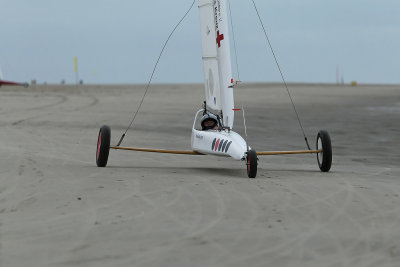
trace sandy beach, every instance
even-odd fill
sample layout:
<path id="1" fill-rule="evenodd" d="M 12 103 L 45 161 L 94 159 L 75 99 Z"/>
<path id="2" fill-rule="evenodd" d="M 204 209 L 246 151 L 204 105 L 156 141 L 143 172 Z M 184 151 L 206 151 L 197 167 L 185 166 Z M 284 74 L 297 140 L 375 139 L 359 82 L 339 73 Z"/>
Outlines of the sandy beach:
<path id="1" fill-rule="evenodd" d="M 0 266 L 8 267 L 37 266 L 115 266 L 230 266 L 304 266 L 311 267 L 332 266 L 400 266 L 400 86 L 365 85 L 356 87 L 318 84 L 289 84 L 291 92 L 310 142 L 314 147 L 317 132 L 322 129 L 330 131 L 333 147 L 333 163 L 331 173 L 320 173 L 315 155 L 260 157 L 257 179 L 247 179 L 244 162 L 222 157 L 169 155 L 121 151 L 111 151 L 107 168 L 96 168 L 95 157 L 98 130 L 104 123 L 112 128 L 112 144 L 116 144 L 135 112 L 144 91 L 143 85 L 87 85 L 79 86 L 45 85 L 26 87 L 0 87 Z M 191 127 L 195 113 L 201 108 L 204 93 L 203 84 L 160 85 L 151 87 L 132 129 L 128 133 L 122 145 L 153 148 L 190 149 Z M 280 84 L 248 84 L 235 87 L 235 103 L 245 107 L 249 143 L 256 151 L 306 149 L 302 134 L 284 87 Z M 238 113 L 234 130 L 244 135 L 243 118 Z"/>

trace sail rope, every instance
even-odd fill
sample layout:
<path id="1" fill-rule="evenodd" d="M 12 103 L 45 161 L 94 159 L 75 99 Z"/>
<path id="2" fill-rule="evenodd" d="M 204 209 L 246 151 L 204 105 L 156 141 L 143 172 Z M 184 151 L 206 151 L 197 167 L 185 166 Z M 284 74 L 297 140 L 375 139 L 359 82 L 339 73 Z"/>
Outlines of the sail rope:
<path id="1" fill-rule="evenodd" d="M 269 37 L 268 36 L 267 32 L 260 15 L 258 9 L 254 0 L 250 0 L 252 1 L 257 14 L 258 18 L 263 30 L 268 43 L 270 49 L 274 58 L 279 71 L 283 82 L 290 99 L 299 124 L 305 140 L 307 146 L 310 151 L 311 149 L 309 143 L 298 112 L 291 94 L 289 88 L 285 79 L 279 63 L 273 48 Z"/>
<path id="2" fill-rule="evenodd" d="M 228 0 L 229 13 L 230 17 L 232 35 L 234 46 L 235 61 L 236 65 L 237 73 L 238 77 L 238 81 L 241 81 L 240 77 L 240 73 L 238 59 L 237 50 L 235 34 L 234 29 L 233 18 L 231 9 L 231 5 L 230 0 Z"/>
<path id="3" fill-rule="evenodd" d="M 162 49 L 154 66 L 152 73 L 148 82 L 146 86 L 146 88 L 139 105 L 129 125 L 121 137 L 117 145 L 115 146 L 120 146 L 127 133 L 132 127 L 135 120 L 143 103 L 149 89 L 159 62 L 169 41 L 176 30 L 187 16 L 192 9 L 196 1 L 197 0 L 193 0 L 193 1 L 190 7 L 186 12 L 185 14 L 176 25 L 168 37 Z"/>

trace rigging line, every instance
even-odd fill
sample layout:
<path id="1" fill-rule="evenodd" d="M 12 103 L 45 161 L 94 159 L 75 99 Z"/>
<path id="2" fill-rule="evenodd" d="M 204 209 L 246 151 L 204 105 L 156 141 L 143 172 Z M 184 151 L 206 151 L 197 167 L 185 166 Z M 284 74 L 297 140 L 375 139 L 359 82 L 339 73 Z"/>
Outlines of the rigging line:
<path id="1" fill-rule="evenodd" d="M 281 69 L 275 53 L 267 33 L 266 28 L 265 28 L 261 18 L 257 7 L 254 1 L 255 0 L 250 0 L 252 1 L 256 11 L 258 17 L 264 32 L 265 36 L 267 40 L 272 53 L 279 71 L 285 87 L 290 99 L 298 121 L 304 137 L 306 144 L 309 150 L 311 150 L 311 148 L 309 144 L 308 139 L 305 133 L 301 120 L 295 105 L 291 94 L 289 90 L 288 86 Z"/>
<path id="2" fill-rule="evenodd" d="M 234 30 L 233 19 L 231 9 L 231 5 L 230 0 L 228 0 L 228 4 L 230 17 L 231 24 L 232 34 L 234 45 L 235 60 L 236 64 L 237 71 L 238 77 L 238 81 L 241 81 L 240 76 L 239 66 L 237 52 L 236 42 Z"/>
<path id="3" fill-rule="evenodd" d="M 131 128 L 142 105 L 149 89 L 151 83 L 161 57 L 169 41 L 176 30 L 186 17 L 193 7 L 195 3 L 196 0 L 193 0 L 193 2 L 190 7 L 186 12 L 185 14 L 176 25 L 168 37 L 162 49 L 154 67 L 150 78 L 147 84 L 146 89 L 141 100 L 137 110 L 136 111 L 129 125 L 121 137 L 117 145 L 115 146 L 120 146 L 127 133 Z"/>

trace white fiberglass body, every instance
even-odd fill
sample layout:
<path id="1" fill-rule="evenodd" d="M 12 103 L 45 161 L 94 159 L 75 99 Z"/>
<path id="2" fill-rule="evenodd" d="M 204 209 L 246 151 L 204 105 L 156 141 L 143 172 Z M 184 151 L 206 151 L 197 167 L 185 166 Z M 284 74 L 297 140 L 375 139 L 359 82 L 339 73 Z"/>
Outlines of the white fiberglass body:
<path id="1" fill-rule="evenodd" d="M 199 110 L 196 115 L 193 126 L 192 131 L 191 145 L 193 150 L 202 154 L 210 154 L 220 156 L 229 156 L 237 160 L 243 159 L 246 157 L 247 147 L 246 141 L 238 134 L 231 130 L 226 129 L 222 130 L 212 130 L 204 131 L 196 130 L 196 123 L 198 115 L 202 113 L 204 110 Z"/>

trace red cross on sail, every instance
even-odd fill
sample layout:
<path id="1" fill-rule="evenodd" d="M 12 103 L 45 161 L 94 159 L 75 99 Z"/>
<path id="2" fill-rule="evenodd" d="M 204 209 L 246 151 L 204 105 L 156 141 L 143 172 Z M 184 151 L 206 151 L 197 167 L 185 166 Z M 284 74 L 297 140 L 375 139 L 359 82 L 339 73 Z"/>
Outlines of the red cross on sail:
<path id="1" fill-rule="evenodd" d="M 217 31 L 217 41 L 216 39 L 219 48 L 220 46 L 221 48 L 221 41 L 224 40 L 224 36 L 222 33 L 221 35 L 219 31 Z"/>

